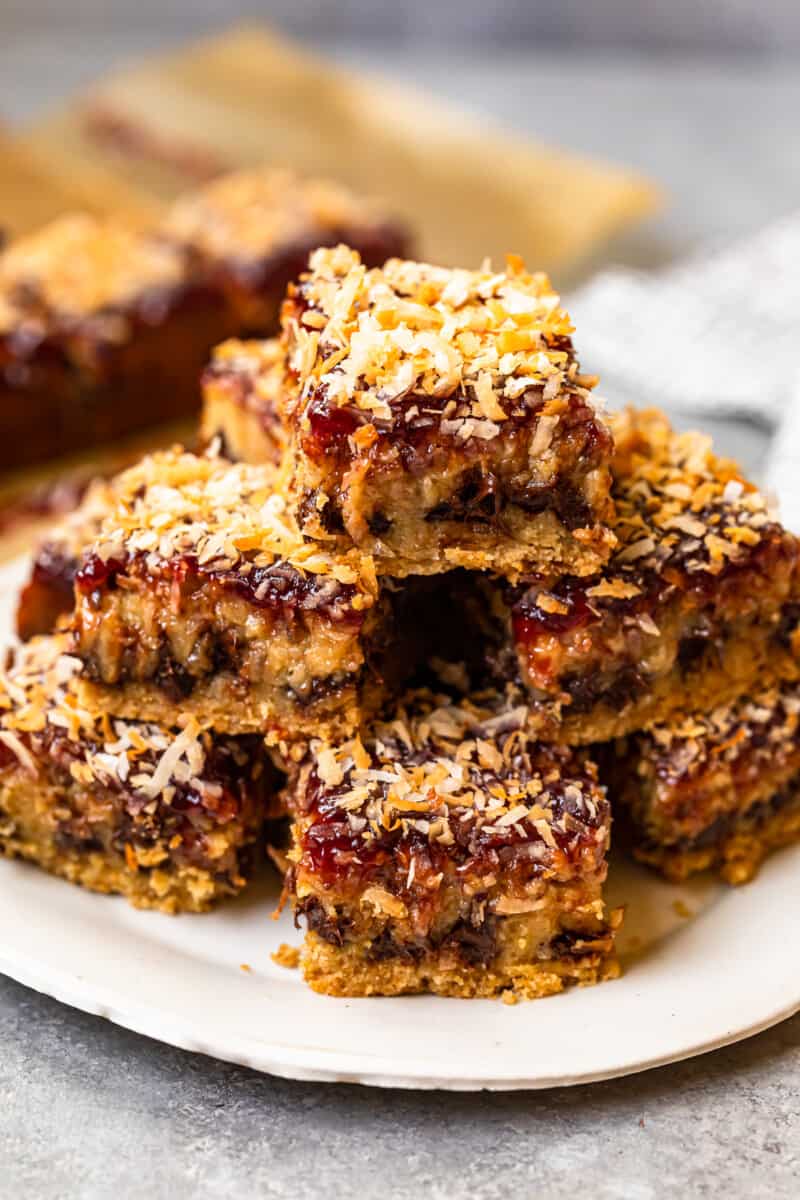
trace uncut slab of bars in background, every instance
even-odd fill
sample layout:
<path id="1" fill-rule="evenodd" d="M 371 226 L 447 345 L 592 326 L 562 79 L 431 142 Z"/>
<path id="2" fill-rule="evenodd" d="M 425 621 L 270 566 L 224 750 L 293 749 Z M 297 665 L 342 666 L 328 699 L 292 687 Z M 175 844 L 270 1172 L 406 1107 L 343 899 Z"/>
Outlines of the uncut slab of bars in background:
<path id="1" fill-rule="evenodd" d="M 70 215 L 14 243 L 0 255 L 0 403 L 5 437 L 0 448 L 0 469 L 20 466 L 76 451 L 196 412 L 199 406 L 198 378 L 214 344 L 233 334 L 274 332 L 285 287 L 301 271 L 312 248 L 344 239 L 361 248 L 366 260 L 375 264 L 407 248 L 407 234 L 373 205 L 328 182 L 299 180 L 284 171 L 260 169 L 230 175 L 177 202 L 160 226 L 142 231 L 108 219 Z"/>

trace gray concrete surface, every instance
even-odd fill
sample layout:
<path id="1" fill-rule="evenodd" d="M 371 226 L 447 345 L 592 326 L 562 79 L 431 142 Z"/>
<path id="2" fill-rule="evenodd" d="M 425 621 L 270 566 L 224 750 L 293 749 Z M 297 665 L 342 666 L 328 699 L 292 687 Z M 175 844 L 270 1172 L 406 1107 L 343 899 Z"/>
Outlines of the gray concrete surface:
<path id="1" fill-rule="evenodd" d="M 194 1200 L 199 1197 L 381 1197 L 483 1200 L 504 1196 L 641 1200 L 700 1197 L 789 1198 L 800 1196 L 800 1017 L 733 1048 L 628 1080 L 545 1093 L 463 1096 L 403 1093 L 280 1081 L 161 1046 L 0 979 L 0 1199 L 61 1200 L 65 1197 Z M 673 196 L 671 208 L 614 250 L 625 261 L 655 263 L 705 240 L 742 233 L 800 203 L 800 73 L 795 66 L 514 56 L 437 59 L 339 49 L 343 61 L 366 62 L 418 79 L 459 100 L 487 108 L 519 127 L 639 166 L 661 179 Z M 0 114 L 23 117 L 121 57 L 152 45 L 154 34 L 142 33 L 125 42 L 50 32 L 49 37 L 0 38 Z M 714 429 L 722 446 L 758 469 L 765 444 L 760 434 L 739 426 Z"/>
<path id="2" fill-rule="evenodd" d="M 800 1017 L 736 1047 L 630 1079 L 542 1093 L 456 1095 L 369 1090 L 352 1086 L 302 1084 L 272 1079 L 156 1044 L 65 1008 L 7 981 L 0 985 L 0 1147 L 0 1195 L 6 1200 L 28 1197 L 146 1197 L 150 1200 L 259 1197 L 379 1200 L 495 1200 L 515 1196 L 523 1200 L 689 1200 L 693 1197 L 792 1198 L 800 1194 L 800 1095 Z"/>

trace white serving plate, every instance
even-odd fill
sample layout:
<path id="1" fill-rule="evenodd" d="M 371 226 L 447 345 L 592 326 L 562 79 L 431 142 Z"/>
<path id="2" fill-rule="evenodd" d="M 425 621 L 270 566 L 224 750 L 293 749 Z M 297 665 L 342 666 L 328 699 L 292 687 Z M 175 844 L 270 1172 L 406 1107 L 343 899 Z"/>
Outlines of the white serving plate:
<path id="1" fill-rule="evenodd" d="M 489 1000 L 468 1001 L 430 997 L 344 1000 L 316 996 L 303 985 L 298 972 L 275 966 L 269 955 L 283 942 L 300 944 L 289 915 L 270 919 L 278 893 L 277 880 L 264 876 L 248 894 L 208 915 L 171 917 L 134 911 L 121 899 L 92 895 L 18 862 L 0 861 L 0 971 L 59 1000 L 175 1046 L 290 1078 L 453 1090 L 541 1088 L 619 1076 L 699 1054 L 759 1032 L 800 1010 L 800 846 L 773 856 L 752 885 L 730 890 L 704 878 L 678 889 L 623 861 L 611 864 L 610 900 L 628 905 L 620 947 L 626 971 L 620 980 L 513 1007 Z M 26 567 L 19 562 L 0 570 L 0 645 L 10 639 L 15 593 Z"/>

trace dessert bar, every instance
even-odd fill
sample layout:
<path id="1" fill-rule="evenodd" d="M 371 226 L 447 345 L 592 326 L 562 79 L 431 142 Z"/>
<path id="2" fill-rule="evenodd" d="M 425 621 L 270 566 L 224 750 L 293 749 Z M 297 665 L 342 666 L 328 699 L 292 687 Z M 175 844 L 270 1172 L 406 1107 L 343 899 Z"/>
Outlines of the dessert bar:
<path id="1" fill-rule="evenodd" d="M 321 246 L 333 246 L 342 241 L 357 248 L 370 266 L 379 266 L 388 258 L 408 251 L 407 230 L 390 218 L 379 207 L 331 181 L 299 178 L 287 170 L 262 167 L 230 173 L 175 202 L 163 226 L 166 235 L 188 248 L 195 259 L 211 275 L 215 287 L 224 294 L 238 334 L 263 335 L 274 330 L 287 285 L 305 269 L 310 252 Z"/>
<path id="2" fill-rule="evenodd" d="M 242 341 L 231 339 L 216 347 L 202 378 L 203 399 L 200 426 L 201 444 L 209 445 L 218 438 L 220 453 L 232 460 L 258 464 L 265 463 L 280 464 L 286 444 L 282 399 L 284 388 L 284 354 L 277 339 Z"/>
<path id="3" fill-rule="evenodd" d="M 0 257 L 0 405 L 6 437 L 0 449 L 0 470 L 79 450 L 196 412 L 199 406 L 198 379 L 213 344 L 250 330 L 265 336 L 276 331 L 280 303 L 289 280 L 301 272 L 311 249 L 345 235 L 375 263 L 406 248 L 405 233 L 342 189 L 317 181 L 303 182 L 278 170 L 236 173 L 179 202 L 157 229 L 137 231 L 118 222 L 85 216 L 67 216 L 12 244 Z"/>
<path id="4" fill-rule="evenodd" d="M 613 795 L 630 822 L 636 856 L 677 881 L 701 869 L 715 868 L 728 883 L 739 884 L 750 880 L 769 851 L 800 839 L 800 684 L 788 683 L 751 694 L 713 711 L 680 716 L 608 747 L 603 764 L 614 789 Z"/>
<path id="5" fill-rule="evenodd" d="M 113 481 L 117 502 L 84 555 L 75 580 L 74 651 L 86 666 L 81 695 L 90 706 L 131 718 L 174 723 L 179 714 L 188 712 L 217 730 L 233 733 L 264 732 L 274 741 L 351 732 L 392 686 L 396 676 L 414 668 L 414 647 L 424 628 L 405 608 L 410 590 L 378 585 L 372 561 L 354 551 L 342 556 L 299 538 L 283 511 L 283 499 L 272 490 L 272 468 L 230 463 L 213 454 L 201 457 L 176 450 L 151 456 Z"/>
<path id="6" fill-rule="evenodd" d="M 379 575 L 429 574 L 460 566 L 512 574 L 526 568 L 587 574 L 600 568 L 614 541 L 604 524 L 611 515 L 608 463 L 612 439 L 591 395 L 592 380 L 580 374 L 571 341 L 572 325 L 544 274 L 529 274 L 514 257 L 501 272 L 452 270 L 396 259 L 369 271 L 355 252 L 343 246 L 315 251 L 300 284 L 291 286 L 281 315 L 288 370 L 285 404 L 291 462 L 289 492 L 301 529 L 311 536 L 356 546 L 375 556 Z"/>
<path id="7" fill-rule="evenodd" d="M 630 732 L 684 710 L 689 696 L 694 709 L 711 709 L 734 698 L 768 675 L 797 675 L 797 542 L 772 516 L 764 497 L 742 477 L 735 464 L 713 456 L 708 439 L 695 433 L 675 433 L 659 412 L 622 414 L 613 425 L 618 449 L 614 467 L 617 548 L 604 571 L 583 579 L 568 575 L 553 581 L 544 579 L 517 590 L 494 585 L 485 591 L 484 615 L 492 608 L 504 629 L 496 664 L 504 677 L 518 672 L 543 716 L 562 716 L 554 736 L 571 743 L 599 742 Z"/>
<path id="8" fill-rule="evenodd" d="M 0 450 L 0 470 L 89 447 L 148 426 L 173 420 L 198 408 L 197 379 L 211 345 L 232 330 L 224 302 L 189 265 L 185 251 L 156 234 L 138 232 L 107 220 L 76 216 L 61 218 L 37 234 L 16 242 L 0 256 L 0 399 L 4 437 Z"/>
<path id="9" fill-rule="evenodd" d="M 285 792 L 294 830 L 287 883 L 297 918 L 307 926 L 303 963 L 306 980 L 315 990 L 334 995 L 392 995 L 417 991 L 459 996 L 539 997 L 573 984 L 589 984 L 615 975 L 614 932 L 621 914 L 606 911 L 603 896 L 611 812 L 592 762 L 562 747 L 537 745 L 526 732 L 527 710 L 495 694 L 456 701 L 422 690 L 410 695 L 391 715 L 345 742 L 316 741 Z"/>
<path id="10" fill-rule="evenodd" d="M 91 716 L 77 699 L 73 686 L 81 663 L 65 652 L 68 641 L 60 636 L 33 640 L 18 651 L 0 680 L 0 853 L 33 861 L 48 871 L 96 891 L 123 893 L 135 906 L 172 911 L 202 911 L 216 900 L 243 888 L 274 793 L 275 778 L 259 737 L 213 737 L 189 717 L 171 732 L 159 726 Z"/>

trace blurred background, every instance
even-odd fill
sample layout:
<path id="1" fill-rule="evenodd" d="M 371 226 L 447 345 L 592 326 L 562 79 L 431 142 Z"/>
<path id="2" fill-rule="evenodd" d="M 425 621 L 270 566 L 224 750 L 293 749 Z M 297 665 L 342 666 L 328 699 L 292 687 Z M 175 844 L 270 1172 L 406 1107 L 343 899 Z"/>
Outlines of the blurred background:
<path id="1" fill-rule="evenodd" d="M 155 32 L 179 36 L 209 31 L 238 18 L 267 18 L 291 33 L 320 42 L 335 40 L 404 42 L 412 46 L 434 41 L 443 46 L 474 45 L 477 38 L 487 47 L 553 46 L 593 48 L 634 48 L 648 51 L 783 52 L 800 47 L 800 9 L 794 0 L 701 0 L 672 0 L 668 5 L 655 0 L 497 0 L 489 6 L 482 0 L 412 0 L 384 3 L 374 0 L 268 0 L 260 4 L 229 3 L 222 0 L 136 0 L 84 0 L 71 4 L 58 0 L 3 0 L 5 33 L 63 30 L 72 34 L 141 36 L 148 27 Z"/>
<path id="2" fill-rule="evenodd" d="M 628 337 L 629 313 L 642 313 L 640 336 L 653 345 L 631 354 L 650 382 L 662 317 L 650 314 L 633 285 L 609 307 L 603 294 L 577 290 L 609 268 L 656 272 L 754 235 L 800 207 L 800 2 L 784 0 L 416 0 L 187 0 L 0 0 L 0 222 L 11 236 L 24 230 L 3 212 L 4 195 L 22 175 L 1 151 L 4 131 L 55 171 L 67 205 L 103 195 L 102 211 L 170 202 L 175 193 L 205 182 L 198 163 L 223 171 L 266 159 L 340 178 L 360 191 L 379 191 L 422 236 L 417 243 L 425 257 L 465 263 L 519 248 L 534 265 L 549 268 L 583 328 L 587 355 L 620 396 L 639 395 L 639 377 L 617 378 L 618 339 Z M 766 443 L 724 427 L 723 446 L 759 465 Z M 31 229 L 43 223 L 33 201 L 48 197 L 47 185 L 33 183 L 15 206 Z M 652 394 L 695 419 L 702 409 L 696 388 L 681 396 Z M 292 42 L 274 42 L 261 33 L 225 40 L 236 24 L 278 33 Z M 715 299 L 693 325 L 721 326 Z M 518 138 L 511 150 L 492 140 L 495 125 Z M 773 306 L 794 312 L 774 288 Z M 714 407 L 706 396 L 703 419 L 712 421 Z M 402 89 L 385 96 L 384 78 Z M 204 41 L 200 68 L 193 43 Z M 226 45 L 224 71 L 216 47 Z M 695 359 L 686 372 L 698 378 Z"/>
<path id="3" fill-rule="evenodd" d="M 792 207 L 800 193 L 800 71 L 800 4 L 793 0 L 555 0 L 333 0 L 274 0 L 248 5 L 229 0 L 0 0 L 0 121 L 26 123 L 121 64 L 221 30 L 238 21 L 265 21 L 349 67 L 383 72 L 495 117 L 511 129 L 637 169 L 664 187 L 668 203 L 659 216 L 617 241 L 607 253 L 622 262 L 654 266 L 711 239 L 724 239 L 752 229 Z"/>

